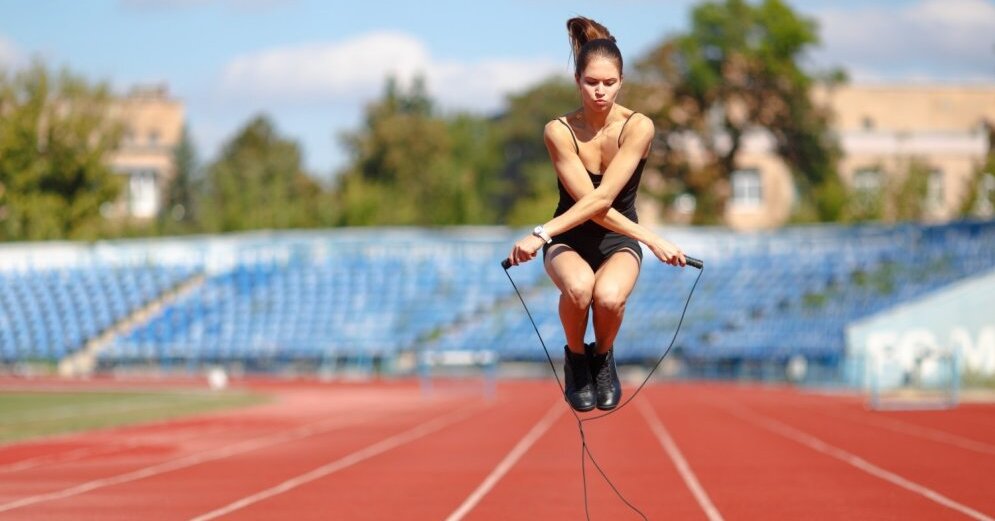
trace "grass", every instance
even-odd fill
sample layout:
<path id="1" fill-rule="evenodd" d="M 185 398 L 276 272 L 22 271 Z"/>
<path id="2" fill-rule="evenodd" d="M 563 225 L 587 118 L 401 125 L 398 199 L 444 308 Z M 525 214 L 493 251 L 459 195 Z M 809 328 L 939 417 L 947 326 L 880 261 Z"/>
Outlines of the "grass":
<path id="1" fill-rule="evenodd" d="M 251 405 L 263 402 L 267 398 L 257 394 L 234 391 L 217 392 L 205 391 L 162 391 L 24 392 L 0 392 L 0 444 L 43 436 L 119 426 L 170 419 L 200 413 Z"/>

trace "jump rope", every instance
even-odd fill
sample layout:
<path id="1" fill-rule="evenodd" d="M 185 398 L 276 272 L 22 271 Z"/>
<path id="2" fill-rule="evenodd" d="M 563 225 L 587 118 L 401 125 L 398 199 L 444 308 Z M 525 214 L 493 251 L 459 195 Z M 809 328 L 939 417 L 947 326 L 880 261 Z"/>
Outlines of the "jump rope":
<path id="1" fill-rule="evenodd" d="M 669 345 L 643 380 L 633 393 L 618 406 L 612 410 L 590 417 L 582 419 L 574 409 L 568 406 L 576 421 L 581 441 L 581 469 L 583 485 L 583 494 L 586 520 L 590 521 L 586 472 L 586 460 L 589 459 L 600 475 L 625 505 L 640 516 L 644 521 L 648 521 L 647 516 L 623 496 L 596 460 L 587 443 L 584 428 L 585 423 L 604 418 L 619 411 L 637 396 L 672 349 L 684 319 L 691 298 L 703 272 L 703 261 L 690 257 L 685 257 L 687 265 L 698 269 L 699 271 L 685 301 L 680 318 Z M 555 365 L 533 317 L 520 291 L 508 271 L 512 265 L 508 259 L 504 259 L 501 265 L 524 308 L 542 346 L 562 395 L 565 397 L 565 388 L 556 371 Z"/>

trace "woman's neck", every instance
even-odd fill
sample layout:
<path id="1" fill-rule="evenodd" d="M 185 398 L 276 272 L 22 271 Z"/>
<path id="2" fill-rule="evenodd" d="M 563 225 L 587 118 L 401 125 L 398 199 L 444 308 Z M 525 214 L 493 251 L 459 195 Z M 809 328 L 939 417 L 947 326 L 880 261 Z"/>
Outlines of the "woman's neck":
<path id="1" fill-rule="evenodd" d="M 583 107 L 581 111 L 580 117 L 591 130 L 596 133 L 603 129 L 607 124 L 609 118 L 614 108 L 614 103 L 605 110 L 596 110 Z"/>

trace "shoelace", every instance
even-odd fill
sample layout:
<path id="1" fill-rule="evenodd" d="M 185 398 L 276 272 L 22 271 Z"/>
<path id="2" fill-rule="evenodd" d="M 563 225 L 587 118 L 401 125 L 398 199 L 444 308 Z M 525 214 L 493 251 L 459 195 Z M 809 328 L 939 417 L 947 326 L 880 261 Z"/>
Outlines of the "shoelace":
<path id="1" fill-rule="evenodd" d="M 611 372 L 610 354 L 606 353 L 603 361 L 602 361 L 597 369 L 595 376 L 595 381 L 599 388 L 605 388 L 613 386 L 613 380 Z"/>

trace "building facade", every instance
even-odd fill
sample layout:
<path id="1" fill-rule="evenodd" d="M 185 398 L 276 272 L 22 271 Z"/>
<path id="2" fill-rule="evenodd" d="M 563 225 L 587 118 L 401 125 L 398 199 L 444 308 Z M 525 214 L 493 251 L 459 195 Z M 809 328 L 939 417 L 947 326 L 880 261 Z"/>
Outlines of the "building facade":
<path id="1" fill-rule="evenodd" d="M 112 115 L 123 124 L 123 134 L 119 148 L 111 155 L 110 164 L 117 173 L 125 177 L 124 190 L 120 201 L 103 209 L 105 217 L 114 219 L 129 218 L 137 220 L 146 220 L 156 217 L 165 201 L 165 195 L 174 176 L 173 153 L 181 139 L 184 123 L 185 111 L 182 103 L 170 97 L 168 90 L 164 85 L 134 87 L 126 96 L 117 99 L 111 109 Z"/>
<path id="2" fill-rule="evenodd" d="M 902 182 L 910 170 L 926 177 L 925 220 L 938 223 L 957 217 L 975 173 L 983 164 L 989 147 L 988 125 L 995 125 L 995 86 L 847 85 L 813 92 L 816 103 L 829 107 L 834 115 L 832 126 L 843 152 L 838 168 L 842 181 L 857 193 L 882 198 L 887 187 Z M 728 226 L 742 230 L 772 228 L 785 224 L 790 217 L 797 197 L 789 168 L 776 156 L 772 141 L 761 131 L 746 136 L 736 159 L 738 169 L 731 176 L 730 198 L 725 217 Z M 994 171 L 983 179 L 980 190 L 995 190 Z"/>

